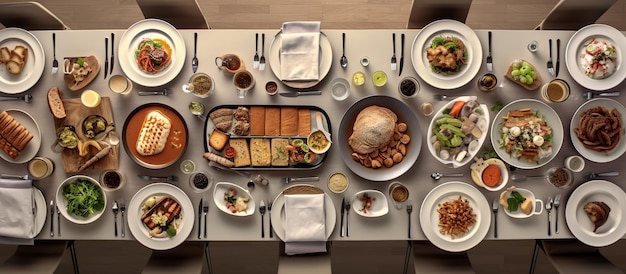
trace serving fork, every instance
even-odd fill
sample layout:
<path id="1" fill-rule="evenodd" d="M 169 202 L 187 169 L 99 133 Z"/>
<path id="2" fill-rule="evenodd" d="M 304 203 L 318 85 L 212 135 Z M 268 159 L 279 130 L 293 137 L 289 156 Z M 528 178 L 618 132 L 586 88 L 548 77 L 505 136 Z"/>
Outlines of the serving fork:
<path id="1" fill-rule="evenodd" d="M 114 203 L 112 207 L 112 211 L 114 215 L 114 234 L 116 238 L 118 236 L 117 221 L 117 216 L 119 209 L 119 207 L 117 201 L 114 201 Z"/>
<path id="2" fill-rule="evenodd" d="M 28 94 L 23 95 L 25 96 L 16 96 L 18 97 L 12 96 L 0 96 L 0 101 L 7 101 L 22 100 L 27 103 L 30 103 L 32 100 L 32 95 Z"/>
<path id="3" fill-rule="evenodd" d="M 269 237 L 272 238 L 273 238 L 273 229 L 271 217 L 272 203 L 272 201 L 271 200 L 267 200 L 267 208 L 269 216 Z"/>
<path id="4" fill-rule="evenodd" d="M 121 219 L 121 237 L 124 238 L 125 236 L 125 215 L 126 207 L 124 199 L 123 201 L 122 199 L 120 203 Z"/>
<path id="5" fill-rule="evenodd" d="M 160 91 L 138 91 L 138 95 L 143 96 L 158 95 L 162 95 L 167 96 L 171 93 L 171 89 L 167 88 L 164 89 Z"/>
<path id="6" fill-rule="evenodd" d="M 265 237 L 264 228 L 264 216 L 266 209 L 265 201 L 263 200 L 261 200 L 260 203 L 259 210 L 261 217 L 261 237 L 263 238 Z"/>
<path id="7" fill-rule="evenodd" d="M 553 204 L 555 211 L 555 233 L 559 233 L 558 223 L 559 219 L 559 213 L 558 215 L 559 210 L 561 195 L 562 194 L 557 194 L 554 199 L 554 204 Z"/>
<path id="8" fill-rule="evenodd" d="M 548 236 L 552 235 L 551 234 L 551 221 L 552 217 L 551 210 L 553 205 L 553 201 L 551 196 L 549 196 L 547 201 L 545 205 L 546 210 L 548 213 Z"/>
<path id="9" fill-rule="evenodd" d="M 207 238 L 207 216 L 209 209 L 209 205 L 208 200 L 204 200 L 202 205 L 203 205 L 204 224 L 204 230 L 203 234 L 204 238 Z"/>

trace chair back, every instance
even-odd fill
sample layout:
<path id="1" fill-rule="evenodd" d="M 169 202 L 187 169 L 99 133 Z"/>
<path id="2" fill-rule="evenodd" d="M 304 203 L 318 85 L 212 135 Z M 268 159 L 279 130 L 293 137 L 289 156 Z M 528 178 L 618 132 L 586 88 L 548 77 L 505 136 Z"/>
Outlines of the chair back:
<path id="1" fill-rule="evenodd" d="M 618 267 L 601 254 L 598 249 L 584 244 L 575 239 L 567 239 L 565 240 L 541 240 L 541 245 L 545 254 L 550 262 L 559 273 L 594 273 L 611 274 L 624 273 L 624 271 Z"/>
<path id="2" fill-rule="evenodd" d="M 472 0 L 413 0 L 408 22 L 407 27 L 409 29 L 422 28 L 431 22 L 443 19 L 451 19 L 462 22 L 465 22 L 471 6 Z"/>
<path id="3" fill-rule="evenodd" d="M 153 18 L 164 20 L 171 24 L 176 28 L 181 29 L 208 29 L 209 26 L 196 0 L 136 0 L 137 3 L 146 19 Z"/>
<path id="4" fill-rule="evenodd" d="M 415 241 L 410 244 L 412 245 L 413 265 L 416 274 L 427 273 L 465 274 L 476 273 L 473 269 L 469 258 L 467 252 L 449 252 L 440 249 L 428 241 Z"/>
<path id="5" fill-rule="evenodd" d="M 63 30 L 70 29 L 54 14 L 38 2 L 13 2 L 9 3 L 0 3 L 0 23 L 6 27 L 15 27 L 30 30 Z"/>
<path id="6" fill-rule="evenodd" d="M 560 0 L 536 28 L 536 29 L 557 30 L 577 30 L 587 25 L 595 23 L 617 0 L 595 0 L 591 1 L 587 0 Z"/>
<path id="7" fill-rule="evenodd" d="M 203 260 L 205 253 L 204 249 L 205 247 L 204 243 L 200 242 L 186 242 L 170 250 L 154 250 L 149 260 L 141 273 L 144 274 L 160 274 L 183 273 L 202 273 L 203 264 Z"/>
<path id="8" fill-rule="evenodd" d="M 68 242 L 64 241 L 36 241 L 34 245 L 21 245 L 17 247 L 16 252 L 3 263 L 0 266 L 0 273 L 44 273 L 54 274 L 63 258 L 68 246 Z"/>

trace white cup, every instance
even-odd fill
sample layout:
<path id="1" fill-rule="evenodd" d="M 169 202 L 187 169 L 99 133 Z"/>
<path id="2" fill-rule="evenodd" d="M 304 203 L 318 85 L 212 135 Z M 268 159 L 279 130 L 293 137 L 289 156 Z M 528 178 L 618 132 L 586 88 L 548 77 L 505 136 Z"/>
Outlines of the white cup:
<path id="1" fill-rule="evenodd" d="M 126 77 L 122 75 L 113 75 L 109 80 L 109 89 L 115 93 L 124 95 L 128 94 L 132 91 L 133 85 L 132 81 Z"/>
<path id="2" fill-rule="evenodd" d="M 344 100 L 349 97 L 350 93 L 350 85 L 348 81 L 346 79 L 342 78 L 335 78 L 331 83 L 331 94 L 332 98 L 338 101 L 340 101 Z"/>
<path id="3" fill-rule="evenodd" d="M 573 172 L 580 172 L 584 169 L 585 165 L 585 161 L 582 157 L 577 155 L 573 155 L 566 158 L 564 162 L 565 167 Z"/>

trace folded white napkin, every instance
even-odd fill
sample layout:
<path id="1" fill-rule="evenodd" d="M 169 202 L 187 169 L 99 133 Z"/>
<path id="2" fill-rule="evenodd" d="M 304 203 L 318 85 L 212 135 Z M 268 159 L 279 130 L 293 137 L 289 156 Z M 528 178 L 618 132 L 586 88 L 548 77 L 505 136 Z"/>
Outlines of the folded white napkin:
<path id="1" fill-rule="evenodd" d="M 321 252 L 326 252 L 326 235 L 325 220 L 326 216 L 324 208 L 324 194 L 292 194 L 284 196 L 285 202 L 285 251 L 288 255 Z"/>
<path id="2" fill-rule="evenodd" d="M 280 55 L 281 65 L 281 80 L 288 81 L 304 81 L 319 80 L 319 56 L 320 52 L 319 48 L 320 38 L 320 22 L 285 22 L 282 27 Z"/>
<path id="3" fill-rule="evenodd" d="M 0 236 L 23 239 L 30 239 L 34 238 L 36 233 L 35 228 L 35 215 L 33 211 L 34 207 L 34 195 L 31 180 L 0 179 L 0 212 Z"/>

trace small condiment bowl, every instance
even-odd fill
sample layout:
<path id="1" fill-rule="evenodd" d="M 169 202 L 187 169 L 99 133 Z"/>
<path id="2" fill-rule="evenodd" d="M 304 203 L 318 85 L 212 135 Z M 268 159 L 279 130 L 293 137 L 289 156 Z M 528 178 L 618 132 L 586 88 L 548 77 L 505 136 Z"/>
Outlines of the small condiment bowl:
<path id="1" fill-rule="evenodd" d="M 505 213 L 509 216 L 513 218 L 527 218 L 534 215 L 540 215 L 543 211 L 543 201 L 539 199 L 536 199 L 534 194 L 529 190 L 521 188 L 510 187 L 500 195 L 500 201 L 501 201 L 500 205 L 504 206 L 502 202 L 506 203 L 506 200 L 511 197 L 512 191 L 516 191 L 524 197 L 532 202 L 532 207 L 529 215 L 522 212 L 521 208 L 514 212 L 509 212 L 508 208 L 504 208 Z"/>
<path id="2" fill-rule="evenodd" d="M 316 130 L 312 132 L 307 138 L 307 145 L 311 151 L 317 154 L 322 154 L 328 151 L 332 144 L 330 133 L 325 130 L 324 127 L 321 113 L 317 112 L 315 116 L 316 124 Z M 321 138 L 325 138 L 328 142 L 326 146 L 322 148 L 317 148 L 316 140 L 323 139 Z"/>
<path id="3" fill-rule="evenodd" d="M 383 216 L 387 214 L 389 210 L 388 203 L 385 195 L 381 192 L 377 190 L 364 190 L 356 193 L 353 198 L 352 203 L 352 207 L 355 212 L 360 215 L 366 217 L 378 217 Z M 363 209 L 363 204 L 361 200 L 365 194 L 366 194 L 373 199 L 370 208 L 366 210 Z"/>
<path id="4" fill-rule="evenodd" d="M 330 175 L 329 177 L 327 186 L 330 191 L 334 193 L 340 194 L 346 191 L 346 190 L 349 186 L 349 182 L 348 178 L 345 174 L 337 172 Z"/>
<path id="5" fill-rule="evenodd" d="M 205 192 L 211 188 L 213 184 L 213 180 L 214 180 L 212 176 L 203 172 L 194 172 L 189 176 L 189 180 L 190 186 L 194 191 L 194 192 L 199 193 Z"/>
<path id="6" fill-rule="evenodd" d="M 479 172 L 480 176 L 479 178 L 485 189 L 489 190 L 490 191 L 498 191 L 504 188 L 504 187 L 507 183 L 509 180 L 509 173 L 508 169 L 504 163 L 504 162 L 499 159 L 495 158 L 485 160 L 487 164 L 483 166 L 482 170 Z M 493 165 L 497 166 L 500 170 L 501 175 L 500 182 L 495 186 L 488 186 L 484 183 L 482 175 L 485 170 L 489 165 Z"/>
<path id="7" fill-rule="evenodd" d="M 100 185 L 102 189 L 108 192 L 114 191 L 119 189 L 123 187 L 125 183 L 125 178 L 123 174 L 118 171 L 109 169 L 102 172 L 100 176 Z M 114 181 L 117 180 L 117 182 Z"/>
<path id="8" fill-rule="evenodd" d="M 549 183 L 558 188 L 562 188 L 562 189 L 570 187 L 573 181 L 573 175 L 572 171 L 564 167 L 553 167 L 548 170 L 546 174 L 547 175 L 546 179 Z"/>

